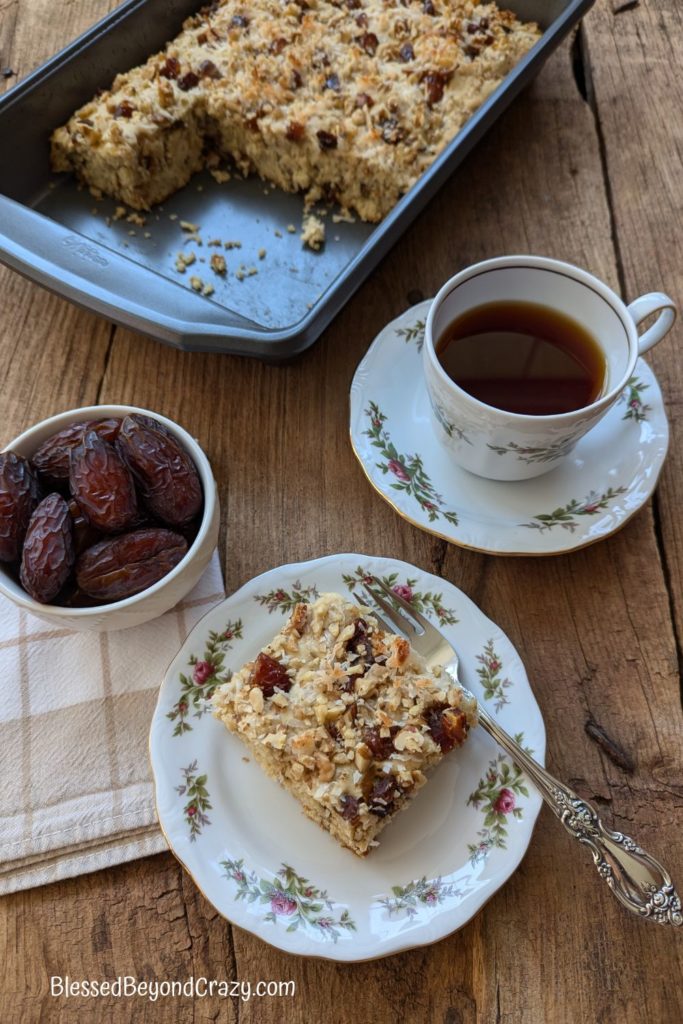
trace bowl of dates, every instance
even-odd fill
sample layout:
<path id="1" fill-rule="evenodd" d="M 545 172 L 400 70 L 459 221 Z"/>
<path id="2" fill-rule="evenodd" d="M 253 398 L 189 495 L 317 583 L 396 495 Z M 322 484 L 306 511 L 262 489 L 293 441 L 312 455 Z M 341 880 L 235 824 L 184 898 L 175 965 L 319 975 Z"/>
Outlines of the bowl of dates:
<path id="1" fill-rule="evenodd" d="M 55 415 L 24 432 L 0 452 L 0 592 L 27 611 L 54 624 L 76 630 L 107 630 L 131 627 L 160 616 L 174 606 L 195 586 L 210 560 L 218 536 L 219 504 L 211 467 L 199 444 L 179 425 L 156 413 L 129 406 L 91 406 Z"/>

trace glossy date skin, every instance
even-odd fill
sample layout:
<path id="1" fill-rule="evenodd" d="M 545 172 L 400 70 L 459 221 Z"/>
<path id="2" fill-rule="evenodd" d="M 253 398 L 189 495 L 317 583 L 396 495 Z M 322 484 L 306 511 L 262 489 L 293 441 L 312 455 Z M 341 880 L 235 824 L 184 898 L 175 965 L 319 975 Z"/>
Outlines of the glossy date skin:
<path id="1" fill-rule="evenodd" d="M 190 456 L 175 438 L 160 424 L 148 417 L 134 414 L 124 418 L 117 442 L 117 448 L 134 475 L 140 489 L 144 504 L 151 514 L 170 526 L 184 527 L 200 513 L 203 503 L 203 494 L 198 472 Z"/>
<path id="2" fill-rule="evenodd" d="M 41 603 L 48 603 L 54 600 L 67 582 L 75 561 L 72 520 L 67 503 L 61 495 L 54 493 L 49 495 L 38 504 L 31 517 L 24 541 L 20 571 L 20 582 L 31 598 Z"/>
<path id="3" fill-rule="evenodd" d="M 117 436 L 121 423 L 120 417 L 82 422 L 74 422 L 46 439 L 32 456 L 32 464 L 39 473 L 54 483 L 68 483 L 70 470 L 70 452 L 81 443 L 86 432 L 93 429 L 105 442 L 113 443 Z"/>
<path id="4" fill-rule="evenodd" d="M 90 524 L 105 533 L 118 533 L 134 525 L 138 514 L 138 503 L 132 474 L 115 448 L 98 436 L 94 430 L 85 432 L 81 443 L 70 450 L 70 467 L 69 482 L 71 494 Z"/>
<path id="5" fill-rule="evenodd" d="M 40 489 L 37 475 L 27 459 L 11 451 L 0 453 L 0 561 L 14 563 L 20 560 L 22 546 L 30 518 L 39 501 Z"/>
<path id="6" fill-rule="evenodd" d="M 78 560 L 76 567 L 76 581 L 81 592 L 99 601 L 117 601 L 133 596 L 151 586 L 170 572 L 186 554 L 188 547 L 186 540 L 180 535 L 170 530 L 153 528 L 137 530 L 118 537 L 102 540 L 84 552 Z"/>

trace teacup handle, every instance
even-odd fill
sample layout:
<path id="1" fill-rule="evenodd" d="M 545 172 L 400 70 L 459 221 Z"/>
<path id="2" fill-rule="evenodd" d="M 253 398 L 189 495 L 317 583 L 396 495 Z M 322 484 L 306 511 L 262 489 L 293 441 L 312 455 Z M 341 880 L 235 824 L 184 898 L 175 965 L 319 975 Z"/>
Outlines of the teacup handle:
<path id="1" fill-rule="evenodd" d="M 643 295 L 632 302 L 627 308 L 635 323 L 636 327 L 647 317 L 659 311 L 657 321 L 638 339 L 638 347 L 639 355 L 642 355 L 664 338 L 675 322 L 677 311 L 674 301 L 664 293 L 654 292 Z"/>

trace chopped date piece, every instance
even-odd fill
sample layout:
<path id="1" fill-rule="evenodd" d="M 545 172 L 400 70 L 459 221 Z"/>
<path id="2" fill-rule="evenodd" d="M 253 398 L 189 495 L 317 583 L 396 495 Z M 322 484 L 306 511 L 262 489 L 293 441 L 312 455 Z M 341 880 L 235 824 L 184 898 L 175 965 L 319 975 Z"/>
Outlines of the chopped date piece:
<path id="1" fill-rule="evenodd" d="M 278 661 L 262 651 L 255 661 L 250 680 L 252 684 L 259 687 L 263 692 L 264 697 L 271 697 L 277 688 L 287 693 L 291 687 L 292 681 L 283 665 Z"/>
<path id="2" fill-rule="evenodd" d="M 382 818 L 393 812 L 395 802 L 401 791 L 396 779 L 391 773 L 381 772 L 375 778 L 368 797 L 368 805 L 369 811 L 378 817 Z"/>
<path id="3" fill-rule="evenodd" d="M 78 560 L 76 567 L 76 581 L 82 592 L 101 601 L 118 601 L 138 594 L 163 578 L 181 561 L 189 548 L 185 539 L 177 533 L 163 529 L 142 529 L 99 542 L 85 551 Z"/>
<path id="4" fill-rule="evenodd" d="M 360 93 L 356 96 L 355 103 L 356 108 L 363 108 L 365 107 L 370 108 L 374 105 L 375 101 L 369 94 L 365 93 Z"/>
<path id="5" fill-rule="evenodd" d="M 201 76 L 217 80 L 222 78 L 222 73 L 213 61 L 207 59 L 201 62 L 198 69 Z"/>
<path id="6" fill-rule="evenodd" d="M 468 728 L 465 714 L 452 708 L 446 704 L 435 704 L 425 710 L 424 716 L 430 734 L 435 743 L 441 748 L 442 752 L 446 753 L 463 742 L 467 734 Z"/>
<path id="7" fill-rule="evenodd" d="M 374 33 L 366 32 L 363 35 L 356 37 L 356 41 L 369 56 L 374 56 L 376 52 L 379 42 L 378 38 Z"/>
<path id="8" fill-rule="evenodd" d="M 177 79 L 181 70 L 181 66 L 179 60 L 174 57 L 169 57 L 159 70 L 159 75 L 170 80 Z"/>
<path id="9" fill-rule="evenodd" d="M 369 23 L 367 15 L 364 12 L 356 16 L 356 24 L 360 27 L 367 28 Z"/>
<path id="10" fill-rule="evenodd" d="M 350 794 L 343 794 L 340 800 L 340 812 L 343 819 L 349 821 L 353 822 L 359 817 L 360 805 L 360 800 L 356 797 Z"/>
<path id="11" fill-rule="evenodd" d="M 178 87 L 184 91 L 188 91 L 196 87 L 199 83 L 199 77 L 194 71 L 189 71 L 178 80 Z"/>
<path id="12" fill-rule="evenodd" d="M 407 62 L 413 61 L 415 59 L 415 55 L 413 47 L 411 43 L 407 42 L 401 46 L 399 53 L 402 61 Z"/>
<path id="13" fill-rule="evenodd" d="M 70 450 L 70 474 L 69 478 L 71 494 L 78 502 L 80 507 L 91 524 L 106 533 L 118 533 L 135 523 L 138 512 L 137 500 L 133 478 L 130 471 L 115 448 L 103 439 L 93 430 L 87 430 L 84 435 L 82 442 Z"/>
<path id="14" fill-rule="evenodd" d="M 93 430 L 102 438 L 112 444 L 116 438 L 121 424 L 121 418 L 106 419 L 72 423 L 44 441 L 31 458 L 32 464 L 41 476 L 47 477 L 51 482 L 68 482 L 70 467 L 70 451 L 80 444 L 86 431 Z"/>
<path id="15" fill-rule="evenodd" d="M 341 678 L 335 684 L 341 692 L 352 693 L 355 691 L 355 682 L 358 677 L 357 675 L 350 676 L 346 675 Z"/>
<path id="16" fill-rule="evenodd" d="M 231 26 L 239 28 L 247 28 L 249 25 L 249 18 L 243 15 L 234 15 L 231 20 Z"/>
<path id="17" fill-rule="evenodd" d="M 371 645 L 369 641 L 369 630 L 368 623 L 364 619 L 359 617 L 354 622 L 354 632 L 347 642 L 346 647 L 347 652 L 351 653 L 355 653 L 361 656 L 368 656 L 371 652 Z"/>
<path id="18" fill-rule="evenodd" d="M 380 761 L 385 760 L 390 757 L 395 750 L 393 743 L 393 738 L 400 729 L 396 726 L 391 727 L 389 736 L 381 736 L 379 727 L 374 726 L 364 728 L 362 735 L 363 740 L 372 753 L 375 759 Z"/>
<path id="19" fill-rule="evenodd" d="M 294 69 L 291 75 L 291 89 L 296 90 L 300 88 L 303 84 L 303 80 L 301 75 L 298 70 Z"/>
<path id="20" fill-rule="evenodd" d="M 346 6 L 348 10 L 354 10 L 359 9 L 362 5 L 361 0 L 346 0 Z"/>
<path id="21" fill-rule="evenodd" d="M 300 122 L 294 121 L 290 121 L 286 130 L 286 138 L 291 141 L 299 141 L 305 137 L 305 128 Z"/>
<path id="22" fill-rule="evenodd" d="M 431 16 L 436 16 L 436 10 L 432 1 L 433 0 L 424 0 L 422 9 L 424 14 Z"/>
<path id="23" fill-rule="evenodd" d="M 167 524 L 179 527 L 189 523 L 200 511 L 203 501 L 202 487 L 195 465 L 190 456 L 169 431 L 159 429 L 155 421 L 134 414 L 124 418 L 117 444 L 124 459 L 139 484 L 144 504 L 151 513 Z"/>
<path id="24" fill-rule="evenodd" d="M 339 92 L 341 87 L 339 78 L 336 73 L 332 73 L 326 78 L 323 88 L 325 90 L 331 90 Z"/>
<path id="25" fill-rule="evenodd" d="M 382 133 L 382 137 L 385 142 L 392 145 L 396 145 L 404 139 L 404 131 L 400 126 L 396 117 L 388 117 L 378 123 Z"/>
<path id="26" fill-rule="evenodd" d="M 319 130 L 316 134 L 321 150 L 325 150 L 337 148 L 338 142 L 337 136 L 324 130 Z"/>
<path id="27" fill-rule="evenodd" d="M 61 495 L 53 493 L 39 503 L 31 517 L 24 541 L 20 571 L 20 580 L 23 587 L 34 600 L 44 604 L 52 601 L 64 586 L 71 572 L 75 559 L 73 539 L 72 521 L 66 501 Z"/>
<path id="28" fill-rule="evenodd" d="M 280 54 L 284 50 L 288 43 L 287 39 L 283 37 L 279 37 L 271 42 L 268 48 L 270 53 L 276 55 Z"/>
<path id="29" fill-rule="evenodd" d="M 115 119 L 122 118 L 130 119 L 133 113 L 137 108 L 128 101 L 123 99 L 119 104 L 117 104 L 114 110 L 113 115 Z"/>
<path id="30" fill-rule="evenodd" d="M 430 107 L 434 105 L 442 99 L 445 86 L 451 76 L 447 73 L 432 71 L 434 72 L 427 72 L 422 76 L 421 81 L 426 85 L 427 102 Z"/>
<path id="31" fill-rule="evenodd" d="M 17 562 L 21 554 L 21 547 L 33 512 L 39 500 L 40 489 L 37 475 L 28 460 L 12 451 L 0 453 L 0 562 Z"/>

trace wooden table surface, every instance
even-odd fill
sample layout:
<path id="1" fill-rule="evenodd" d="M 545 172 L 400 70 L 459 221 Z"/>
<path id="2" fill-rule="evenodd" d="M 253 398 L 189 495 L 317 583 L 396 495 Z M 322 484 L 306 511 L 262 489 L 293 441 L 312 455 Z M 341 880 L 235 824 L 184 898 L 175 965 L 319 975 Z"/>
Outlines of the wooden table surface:
<path id="1" fill-rule="evenodd" d="M 458 584 L 508 634 L 521 653 L 547 724 L 549 767 L 662 860 L 683 886 L 683 766 L 680 676 L 683 623 L 683 329 L 681 325 L 648 357 L 661 383 L 672 426 L 672 445 L 655 497 L 618 535 L 573 555 L 544 559 L 489 557 L 453 547 L 403 522 L 369 487 L 347 441 L 348 389 L 355 366 L 379 328 L 411 303 L 431 294 L 456 270 L 476 260 L 508 252 L 534 252 L 574 261 L 606 280 L 629 300 L 646 291 L 662 288 L 683 303 L 683 74 L 683 12 L 676 0 L 599 0 L 575 38 L 552 57 L 536 82 L 507 112 L 312 349 L 293 365 L 280 369 L 242 358 L 176 352 L 89 314 L 0 267 L 1 444 L 32 423 L 62 409 L 99 402 L 126 402 L 152 408 L 183 422 L 203 443 L 219 480 L 223 516 L 220 548 L 228 591 L 276 564 L 348 549 L 401 557 Z M 15 895 L 0 902 L 0 1019 L 4 1022 L 64 1021 L 123 1022 L 214 1021 L 391 1024 L 399 1018 L 419 1022 L 639 1022 L 672 1024 L 683 1019 L 683 935 L 627 916 L 597 877 L 587 852 L 579 850 L 544 808 L 527 855 L 516 874 L 465 928 L 432 947 L 361 965 L 341 966 L 287 956 L 221 919 L 169 853 Z M 95 979 L 124 974 L 155 978 L 295 979 L 298 991 L 293 999 L 132 1001 L 52 999 L 47 984 L 52 974 Z M 16 71 L 0 87 L 12 85 L 113 6 L 109 0 L 1 0 L 0 65 Z M 595 722 L 635 766 L 625 771 L 585 730 Z"/>

